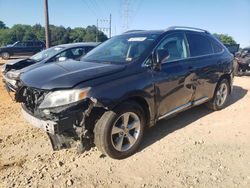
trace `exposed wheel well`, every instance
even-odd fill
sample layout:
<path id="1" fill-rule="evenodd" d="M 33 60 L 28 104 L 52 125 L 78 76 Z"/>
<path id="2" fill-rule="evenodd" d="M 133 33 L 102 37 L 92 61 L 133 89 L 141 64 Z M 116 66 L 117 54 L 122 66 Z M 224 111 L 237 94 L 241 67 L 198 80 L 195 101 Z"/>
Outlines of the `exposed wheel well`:
<path id="1" fill-rule="evenodd" d="M 149 106 L 145 99 L 141 97 L 131 97 L 125 100 L 126 101 L 132 101 L 140 105 L 142 108 L 143 109 L 146 120 L 146 125 L 149 126 L 150 120 L 150 115 Z"/>

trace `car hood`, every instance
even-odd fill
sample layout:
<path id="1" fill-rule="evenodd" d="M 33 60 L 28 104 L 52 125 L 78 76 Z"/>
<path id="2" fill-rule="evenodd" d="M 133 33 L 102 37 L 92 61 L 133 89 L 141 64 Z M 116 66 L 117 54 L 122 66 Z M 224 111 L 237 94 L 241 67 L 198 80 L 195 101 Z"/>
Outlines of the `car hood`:
<path id="1" fill-rule="evenodd" d="M 26 58 L 27 59 L 19 59 L 13 60 L 7 63 L 6 63 L 5 67 L 5 71 L 8 72 L 10 70 L 20 70 L 31 65 L 36 64 L 36 61 Z"/>
<path id="2" fill-rule="evenodd" d="M 11 46 L 6 46 L 0 47 L 0 50 L 7 50 L 13 48 L 13 46 L 9 45 Z"/>
<path id="3" fill-rule="evenodd" d="M 99 63 L 88 62 L 78 61 L 67 61 L 58 63 L 53 63 L 46 65 L 40 66 L 22 74 L 21 79 L 24 85 L 31 87 L 47 90 L 69 88 L 71 88 L 80 83 L 86 81 L 115 73 L 122 71 L 125 67 L 125 65 L 119 65 Z"/>
<path id="4" fill-rule="evenodd" d="M 25 59 L 14 59 L 16 60 L 12 60 L 6 63 L 6 65 L 13 65 L 22 61 L 25 61 Z"/>

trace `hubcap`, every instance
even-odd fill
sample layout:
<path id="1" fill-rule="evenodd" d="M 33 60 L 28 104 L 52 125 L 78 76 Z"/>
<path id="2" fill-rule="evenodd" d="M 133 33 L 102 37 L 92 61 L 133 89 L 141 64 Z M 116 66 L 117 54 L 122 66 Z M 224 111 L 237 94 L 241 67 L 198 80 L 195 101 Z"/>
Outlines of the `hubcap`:
<path id="1" fill-rule="evenodd" d="M 113 147 L 118 151 L 126 151 L 130 149 L 136 142 L 139 136 L 141 129 L 141 123 L 139 118 L 135 113 L 131 112 L 127 112 L 123 114 L 122 114 L 113 125 L 111 132 L 111 139 Z"/>
<path id="2" fill-rule="evenodd" d="M 228 88 L 226 84 L 224 83 L 222 83 L 219 88 L 217 92 L 217 104 L 218 106 L 222 106 L 225 102 L 228 94 Z"/>

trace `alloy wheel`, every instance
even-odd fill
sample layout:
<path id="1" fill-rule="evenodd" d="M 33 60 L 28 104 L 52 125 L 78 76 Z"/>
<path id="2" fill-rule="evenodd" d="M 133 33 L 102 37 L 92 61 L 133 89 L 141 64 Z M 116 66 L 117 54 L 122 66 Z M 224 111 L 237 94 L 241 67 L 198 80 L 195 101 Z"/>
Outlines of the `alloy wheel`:
<path id="1" fill-rule="evenodd" d="M 118 151 L 123 152 L 129 150 L 136 142 L 139 136 L 141 129 L 141 123 L 139 117 L 135 113 L 131 112 L 127 112 L 123 114 L 115 121 L 115 122 L 112 127 L 111 132 L 111 139 L 113 147 Z"/>
<path id="2" fill-rule="evenodd" d="M 222 106 L 225 102 L 228 94 L 228 88 L 226 83 L 222 83 L 219 88 L 216 94 L 217 100 L 217 104 L 218 106 Z"/>

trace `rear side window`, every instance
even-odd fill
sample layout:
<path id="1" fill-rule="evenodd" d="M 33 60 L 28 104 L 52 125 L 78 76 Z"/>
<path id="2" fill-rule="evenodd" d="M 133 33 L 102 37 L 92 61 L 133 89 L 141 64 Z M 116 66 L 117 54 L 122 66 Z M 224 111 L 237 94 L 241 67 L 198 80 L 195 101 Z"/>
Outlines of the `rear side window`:
<path id="1" fill-rule="evenodd" d="M 33 42 L 29 41 L 31 42 L 26 42 L 26 46 L 29 47 L 33 46 Z"/>
<path id="2" fill-rule="evenodd" d="M 214 53 L 219 53 L 223 51 L 223 49 L 219 43 L 213 40 L 211 41 L 212 43 Z"/>
<path id="3" fill-rule="evenodd" d="M 212 54 L 213 53 L 213 49 L 211 43 L 209 39 L 199 34 L 187 33 L 187 38 L 189 45 L 190 54 L 192 57 L 197 56 Z"/>

